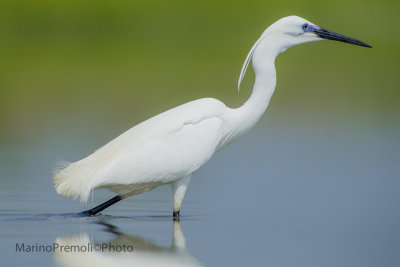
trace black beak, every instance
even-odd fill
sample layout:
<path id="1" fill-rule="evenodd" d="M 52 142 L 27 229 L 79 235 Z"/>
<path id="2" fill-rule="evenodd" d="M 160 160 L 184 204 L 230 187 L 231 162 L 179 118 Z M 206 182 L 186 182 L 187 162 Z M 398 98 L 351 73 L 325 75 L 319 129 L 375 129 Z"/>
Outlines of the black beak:
<path id="1" fill-rule="evenodd" d="M 321 28 L 317 29 L 315 29 L 314 32 L 321 38 L 330 40 L 334 40 L 352 44 L 361 46 L 366 47 L 372 48 L 373 47 L 359 40 L 343 35 L 337 33 Z"/>

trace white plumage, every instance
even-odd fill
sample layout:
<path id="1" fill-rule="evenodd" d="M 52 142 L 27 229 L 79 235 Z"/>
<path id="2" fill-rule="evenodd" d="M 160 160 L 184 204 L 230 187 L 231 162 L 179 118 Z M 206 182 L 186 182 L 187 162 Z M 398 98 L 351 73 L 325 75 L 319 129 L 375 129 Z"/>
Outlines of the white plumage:
<path id="1" fill-rule="evenodd" d="M 335 39 L 322 36 L 322 29 L 299 17 L 291 16 L 279 20 L 268 28 L 256 42 L 250 51 L 243 65 L 238 84 L 239 88 L 250 60 L 253 59 L 253 67 L 256 77 L 251 97 L 241 107 L 234 109 L 228 107 L 216 99 L 206 98 L 193 101 L 164 112 L 139 124 L 122 134 L 87 157 L 74 163 L 64 164 L 64 168 L 57 170 L 54 179 L 57 193 L 86 202 L 91 191 L 98 188 L 106 188 L 113 191 L 123 198 L 144 192 L 164 184 L 172 184 L 174 191 L 174 211 L 179 212 L 191 175 L 200 167 L 212 157 L 214 153 L 246 132 L 257 122 L 266 109 L 275 88 L 276 80 L 274 61 L 277 55 L 292 46 L 303 43 L 326 39 Z M 347 37 L 338 41 L 350 42 L 360 45 L 360 41 Z"/>
<path id="2" fill-rule="evenodd" d="M 88 199 L 89 194 L 92 189 L 105 187 L 121 195 L 129 196 L 147 191 L 159 185 L 176 181 L 177 177 L 182 178 L 191 174 L 207 161 L 214 153 L 221 139 L 221 134 L 223 111 L 226 107 L 223 103 L 213 99 L 200 99 L 177 107 L 160 114 L 135 126 L 85 158 L 69 165 L 56 174 L 55 179 L 57 186 L 57 192 L 66 196 L 77 198 L 84 202 Z"/>

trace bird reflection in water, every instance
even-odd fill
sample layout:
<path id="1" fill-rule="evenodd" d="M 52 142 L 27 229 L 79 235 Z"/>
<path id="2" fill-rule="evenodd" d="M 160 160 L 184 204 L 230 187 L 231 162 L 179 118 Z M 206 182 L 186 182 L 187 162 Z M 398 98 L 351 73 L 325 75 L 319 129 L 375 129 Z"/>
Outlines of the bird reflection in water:
<path id="1" fill-rule="evenodd" d="M 97 243 L 91 240 L 87 232 L 77 235 L 59 238 L 54 242 L 60 247 L 54 251 L 54 260 L 57 265 L 62 266 L 158 266 L 202 266 L 202 264 L 192 255 L 186 250 L 186 241 L 179 221 L 173 221 L 173 235 L 172 244 L 169 248 L 153 244 L 152 242 L 142 237 L 130 235 L 123 233 L 115 226 L 108 223 L 101 222 L 99 223 L 107 227 L 106 231 L 116 235 L 115 238 L 105 243 Z M 69 247 L 69 251 L 65 251 L 65 247 Z M 103 245 L 105 249 L 98 249 Z M 63 246 L 64 250 L 60 250 L 61 246 Z M 78 251 L 79 246 L 82 250 Z"/>

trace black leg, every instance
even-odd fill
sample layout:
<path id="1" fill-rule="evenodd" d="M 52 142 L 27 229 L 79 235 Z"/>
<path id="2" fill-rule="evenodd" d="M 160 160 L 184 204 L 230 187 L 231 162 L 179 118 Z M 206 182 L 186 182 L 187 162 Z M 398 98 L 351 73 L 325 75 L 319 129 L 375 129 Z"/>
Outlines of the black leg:
<path id="1" fill-rule="evenodd" d="M 180 221 L 180 211 L 175 212 L 174 210 L 173 215 L 173 221 Z"/>
<path id="2" fill-rule="evenodd" d="M 83 217 L 87 217 L 92 216 L 100 212 L 110 206 L 118 202 L 123 199 L 118 195 L 113 198 L 89 210 L 85 211 L 79 213 L 78 216 Z"/>

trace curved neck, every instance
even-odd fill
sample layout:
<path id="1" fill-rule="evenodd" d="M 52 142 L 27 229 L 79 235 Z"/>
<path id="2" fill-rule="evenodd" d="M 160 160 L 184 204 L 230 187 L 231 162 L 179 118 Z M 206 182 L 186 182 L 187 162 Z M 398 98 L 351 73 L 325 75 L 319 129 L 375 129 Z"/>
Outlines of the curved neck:
<path id="1" fill-rule="evenodd" d="M 273 93 L 275 89 L 276 81 L 276 73 L 273 60 L 272 62 L 268 64 L 270 66 L 264 66 L 263 72 L 256 72 L 255 82 L 253 87 L 252 92 L 249 98 L 239 109 L 243 112 L 249 112 L 250 117 L 257 116 L 261 116 L 264 112 L 268 105 Z"/>
<path id="2" fill-rule="evenodd" d="M 255 81 L 251 95 L 247 101 L 240 107 L 236 109 L 239 114 L 240 133 L 242 134 L 254 126 L 258 121 L 268 106 L 270 100 L 275 89 L 276 81 L 276 72 L 274 62 L 276 57 L 283 50 L 279 49 L 279 45 L 274 45 L 273 39 L 269 41 L 271 36 L 267 35 L 256 50 L 253 57 L 253 67 L 255 74 Z"/>
<path id="3" fill-rule="evenodd" d="M 227 126 L 225 135 L 219 145 L 218 150 L 244 134 L 256 124 L 268 106 L 276 85 L 276 72 L 274 62 L 277 56 L 286 49 L 277 40 L 274 35 L 267 32 L 256 48 L 253 55 L 253 67 L 255 74 L 255 81 L 251 95 L 247 101 L 241 106 L 235 109 L 229 109 L 229 111 L 224 119 Z"/>

